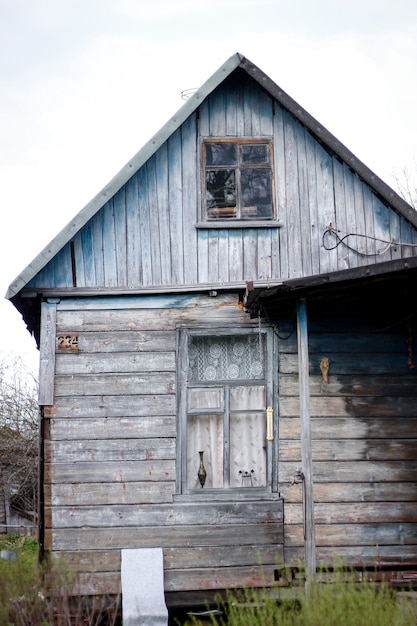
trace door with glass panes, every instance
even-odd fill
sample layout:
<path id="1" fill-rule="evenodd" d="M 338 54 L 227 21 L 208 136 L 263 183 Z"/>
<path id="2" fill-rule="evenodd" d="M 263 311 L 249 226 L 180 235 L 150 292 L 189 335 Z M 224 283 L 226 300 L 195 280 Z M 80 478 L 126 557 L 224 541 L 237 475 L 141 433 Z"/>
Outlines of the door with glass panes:
<path id="1" fill-rule="evenodd" d="M 199 491 L 241 490 L 254 489 L 258 491 L 271 492 L 277 490 L 276 463 L 276 433 L 274 403 L 274 392 L 275 384 L 273 372 L 274 334 L 270 328 L 245 328 L 231 331 L 224 329 L 215 333 L 209 331 L 185 330 L 180 332 L 180 344 L 181 374 L 179 382 L 180 407 L 179 458 L 179 492 L 184 494 Z"/>

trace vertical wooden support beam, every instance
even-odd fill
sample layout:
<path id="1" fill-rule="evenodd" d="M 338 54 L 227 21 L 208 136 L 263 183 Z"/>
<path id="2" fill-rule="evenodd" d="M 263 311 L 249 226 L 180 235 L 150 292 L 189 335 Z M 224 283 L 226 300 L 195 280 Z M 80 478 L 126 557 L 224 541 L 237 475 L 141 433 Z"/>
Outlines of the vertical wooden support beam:
<path id="1" fill-rule="evenodd" d="M 299 373 L 300 405 L 301 437 L 301 446 L 303 481 L 304 507 L 305 547 L 305 563 L 306 573 L 309 578 L 315 577 L 316 571 L 314 512 L 313 481 L 312 472 L 312 458 L 310 412 L 309 370 L 308 328 L 307 319 L 307 309 L 305 299 L 299 299 L 297 307 L 297 326 Z"/>
<path id="2" fill-rule="evenodd" d="M 41 309 L 40 349 L 39 386 L 39 397 L 38 402 L 40 406 L 51 405 L 54 403 L 54 383 L 55 361 L 56 323 L 56 302 L 42 302 Z"/>

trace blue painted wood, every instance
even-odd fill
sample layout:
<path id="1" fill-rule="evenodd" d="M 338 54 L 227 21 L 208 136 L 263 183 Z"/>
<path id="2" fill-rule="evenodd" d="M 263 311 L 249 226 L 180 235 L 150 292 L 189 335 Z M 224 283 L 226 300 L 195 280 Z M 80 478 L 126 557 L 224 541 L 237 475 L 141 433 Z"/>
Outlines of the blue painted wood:
<path id="1" fill-rule="evenodd" d="M 109 288 L 174 287 L 203 284 L 224 285 L 246 281 L 276 281 L 359 267 L 378 262 L 417 254 L 417 248 L 407 244 L 417 244 L 417 230 L 395 211 L 385 205 L 347 164 L 335 159 L 300 122 L 254 82 L 248 78 L 240 81 L 230 80 L 215 89 L 194 113 L 160 147 L 139 170 L 73 238 L 77 287 Z M 200 206 L 202 199 L 201 141 L 207 137 L 267 137 L 273 139 L 276 207 L 277 219 L 283 224 L 282 228 L 214 228 L 209 231 L 194 226 L 201 219 Z M 71 257 L 66 250 L 59 253 L 27 286 L 37 288 L 72 288 Z M 330 225 L 343 235 L 351 233 L 349 248 L 333 237 L 334 250 L 323 247 L 323 235 Z M 383 255 L 376 255 L 391 239 L 401 243 L 387 247 Z"/>

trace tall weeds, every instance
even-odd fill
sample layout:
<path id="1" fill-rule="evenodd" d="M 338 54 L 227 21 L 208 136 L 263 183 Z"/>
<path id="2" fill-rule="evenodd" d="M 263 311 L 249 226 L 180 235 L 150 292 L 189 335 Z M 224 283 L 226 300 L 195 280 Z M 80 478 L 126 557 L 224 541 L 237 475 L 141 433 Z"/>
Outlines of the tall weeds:
<path id="1" fill-rule="evenodd" d="M 366 579 L 358 584 L 354 575 L 335 571 L 332 577 L 332 582 L 313 582 L 308 585 L 307 590 L 302 592 L 298 600 L 277 602 L 267 590 L 248 590 L 234 591 L 228 594 L 224 602 L 218 603 L 223 616 L 211 616 L 211 626 L 381 626 L 414 626 L 416 622 L 416 615 L 411 604 L 407 602 L 402 602 L 386 583 L 382 583 L 377 586 Z M 193 623 L 198 624 L 196 618 Z"/>
<path id="2" fill-rule="evenodd" d="M 0 561 L 0 626 L 115 626 L 120 622 L 118 599 L 102 596 L 84 596 L 79 589 L 75 575 L 65 567 L 65 563 L 57 558 L 40 566 L 37 561 L 35 550 L 37 546 L 35 541 L 25 540 L 26 545 L 10 544 L 18 550 L 16 561 Z"/>

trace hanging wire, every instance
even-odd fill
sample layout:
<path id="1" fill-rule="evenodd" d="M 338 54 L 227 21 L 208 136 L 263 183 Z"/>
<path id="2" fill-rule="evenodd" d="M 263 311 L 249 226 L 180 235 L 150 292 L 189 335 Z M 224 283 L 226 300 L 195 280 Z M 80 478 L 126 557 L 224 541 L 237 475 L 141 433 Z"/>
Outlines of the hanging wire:
<path id="1" fill-rule="evenodd" d="M 365 235 L 357 233 L 346 233 L 342 236 L 339 235 L 342 231 L 334 229 L 331 224 L 323 233 L 322 238 L 322 242 L 324 249 L 328 251 L 336 249 L 338 246 L 342 244 L 350 250 L 359 255 L 367 257 L 383 255 L 394 245 L 399 246 L 417 247 L 417 244 L 399 242 L 392 240 L 386 240 L 368 235 Z M 356 237 L 377 242 L 386 245 L 383 249 L 374 253 L 368 253 L 360 251 L 347 243 L 348 237 Z M 330 246 L 325 243 L 326 236 L 333 236 L 337 240 L 335 244 Z"/>

